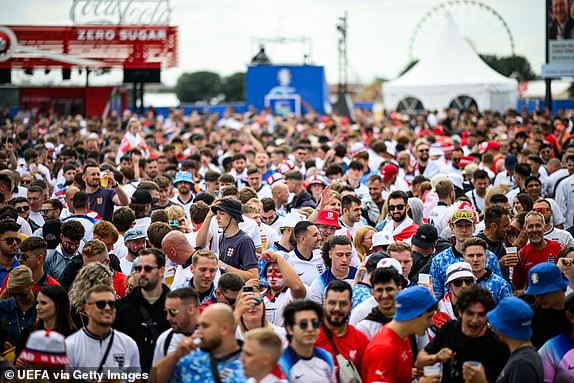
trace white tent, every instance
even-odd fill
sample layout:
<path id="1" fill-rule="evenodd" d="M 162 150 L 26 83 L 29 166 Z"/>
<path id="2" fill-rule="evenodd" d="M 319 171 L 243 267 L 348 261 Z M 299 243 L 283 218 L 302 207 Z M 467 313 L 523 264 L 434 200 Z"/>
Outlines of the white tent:
<path id="1" fill-rule="evenodd" d="M 461 104 L 469 103 L 471 97 L 475 101 L 479 110 L 503 110 L 507 108 L 515 108 L 517 99 L 517 81 L 504 76 L 489 67 L 473 50 L 461 34 L 451 16 L 447 14 L 444 29 L 441 34 L 434 49 L 429 50 L 417 64 L 401 77 L 383 84 L 383 93 L 385 108 L 390 109 L 398 109 L 400 103 L 402 107 L 412 107 L 420 101 L 425 110 L 440 110 L 450 106 L 453 102 Z"/>

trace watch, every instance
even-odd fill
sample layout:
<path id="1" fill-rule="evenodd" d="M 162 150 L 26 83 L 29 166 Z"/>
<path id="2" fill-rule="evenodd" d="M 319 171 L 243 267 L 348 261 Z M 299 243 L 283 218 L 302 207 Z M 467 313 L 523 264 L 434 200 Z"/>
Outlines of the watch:
<path id="1" fill-rule="evenodd" d="M 221 272 L 225 272 L 227 269 L 228 268 L 228 264 L 227 264 L 223 262 L 222 263 L 219 268 L 220 268 Z"/>

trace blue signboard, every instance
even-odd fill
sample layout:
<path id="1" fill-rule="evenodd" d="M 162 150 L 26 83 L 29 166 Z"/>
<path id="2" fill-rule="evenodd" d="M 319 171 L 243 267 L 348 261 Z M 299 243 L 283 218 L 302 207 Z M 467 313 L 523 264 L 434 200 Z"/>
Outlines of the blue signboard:
<path id="1" fill-rule="evenodd" d="M 253 65 L 248 67 L 246 78 L 247 104 L 253 106 L 258 110 L 268 107 L 277 115 L 293 114 L 297 116 L 312 111 L 322 114 L 331 113 L 331 108 L 327 84 L 323 67 L 306 65 L 301 66 L 293 65 Z"/>

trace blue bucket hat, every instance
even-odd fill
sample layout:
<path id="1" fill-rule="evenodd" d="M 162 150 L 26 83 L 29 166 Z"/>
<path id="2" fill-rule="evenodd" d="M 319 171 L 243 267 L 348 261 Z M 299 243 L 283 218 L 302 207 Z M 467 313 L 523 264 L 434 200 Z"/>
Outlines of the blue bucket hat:
<path id="1" fill-rule="evenodd" d="M 190 172 L 184 171 L 180 171 L 176 173 L 176 175 L 172 185 L 176 186 L 178 182 L 185 182 L 189 183 L 193 185 L 194 184 L 192 176 Z"/>
<path id="2" fill-rule="evenodd" d="M 399 321 L 408 321 L 418 317 L 437 304 L 436 300 L 426 287 L 418 286 L 413 286 L 403 290 L 395 297 L 395 313 L 393 319 Z"/>
<path id="3" fill-rule="evenodd" d="M 124 233 L 124 242 L 144 238 L 148 237 L 147 236 L 146 232 L 140 228 L 131 228 Z"/>
<path id="4" fill-rule="evenodd" d="M 547 294 L 563 290 L 567 287 L 569 283 L 567 278 L 565 278 L 559 268 L 551 262 L 545 262 L 536 265 L 529 270 L 528 275 L 528 287 L 524 294 L 536 296 Z"/>
<path id="5" fill-rule="evenodd" d="M 532 322 L 533 312 L 529 305 L 521 299 L 514 297 L 507 297 L 502 300 L 495 309 L 487 313 L 487 319 L 495 329 L 499 333 L 515 340 L 529 340 L 532 335 L 532 331 L 531 326 Z"/>

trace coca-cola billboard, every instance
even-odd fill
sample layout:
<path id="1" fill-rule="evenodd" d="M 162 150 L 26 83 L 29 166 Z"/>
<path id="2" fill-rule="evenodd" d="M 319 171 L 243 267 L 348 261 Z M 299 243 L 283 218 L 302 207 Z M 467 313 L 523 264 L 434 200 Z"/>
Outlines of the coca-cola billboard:
<path id="1" fill-rule="evenodd" d="M 70 10 L 70 19 L 76 24 L 98 24 L 135 25 L 169 25 L 171 10 L 168 0 L 74 0 Z"/>

